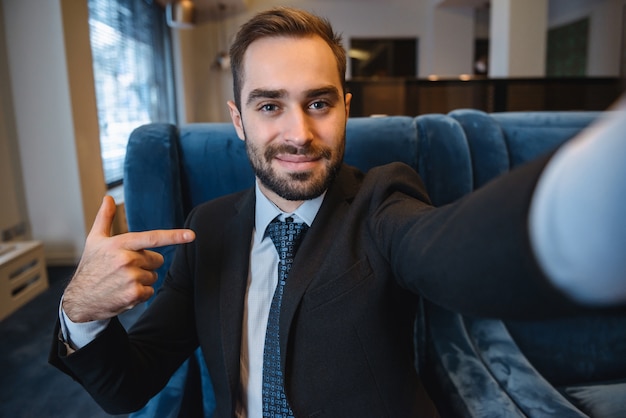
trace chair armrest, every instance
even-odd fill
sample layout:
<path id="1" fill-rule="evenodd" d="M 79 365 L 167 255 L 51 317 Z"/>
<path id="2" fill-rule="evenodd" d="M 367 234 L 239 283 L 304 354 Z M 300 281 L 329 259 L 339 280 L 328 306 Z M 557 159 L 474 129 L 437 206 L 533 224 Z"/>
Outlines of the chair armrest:
<path id="1" fill-rule="evenodd" d="M 429 342 L 427 352 L 420 365 L 426 381 L 431 383 L 427 389 L 443 416 L 476 417 L 527 417 L 554 416 L 585 417 L 535 370 L 525 358 L 500 320 L 467 318 L 427 302 L 425 312 L 427 318 Z"/>
<path id="2" fill-rule="evenodd" d="M 491 375 L 503 390 L 528 417 L 552 416 L 587 417 L 580 411 L 572 404 L 550 383 L 534 368 L 518 347 L 502 320 L 464 317 L 464 320 L 470 339 L 474 345 L 475 351 L 485 367 L 485 371 Z"/>

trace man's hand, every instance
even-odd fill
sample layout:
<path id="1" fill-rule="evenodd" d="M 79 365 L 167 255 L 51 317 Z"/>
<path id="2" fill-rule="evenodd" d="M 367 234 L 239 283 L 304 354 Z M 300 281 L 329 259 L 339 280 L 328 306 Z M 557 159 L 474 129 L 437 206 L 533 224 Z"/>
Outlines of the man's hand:
<path id="1" fill-rule="evenodd" d="M 63 299 L 63 310 L 72 322 L 84 322 L 111 318 L 150 298 L 154 292 L 153 285 L 157 278 L 157 274 L 154 270 L 160 267 L 164 261 L 161 254 L 146 249 L 175 244 L 187 243 L 196 239 L 193 231 L 184 229 L 137 232 L 111 236 L 111 228 L 115 213 L 115 204 L 111 196 L 106 196 L 99 210 L 91 230 L 86 240 L 84 251 L 74 276 L 65 291 Z"/>

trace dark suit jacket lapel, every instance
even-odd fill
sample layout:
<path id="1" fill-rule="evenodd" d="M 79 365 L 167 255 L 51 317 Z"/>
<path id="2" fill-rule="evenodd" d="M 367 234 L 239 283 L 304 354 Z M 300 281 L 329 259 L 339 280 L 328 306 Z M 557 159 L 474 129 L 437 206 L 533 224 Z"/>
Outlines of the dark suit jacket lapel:
<path id="1" fill-rule="evenodd" d="M 304 294 L 310 283 L 316 276 L 319 267 L 327 256 L 327 251 L 336 237 L 334 232 L 339 230 L 349 206 L 349 202 L 354 196 L 357 189 L 353 183 L 353 178 L 347 174 L 345 165 L 334 183 L 328 191 L 313 224 L 307 233 L 299 249 L 290 272 L 281 309 L 280 323 L 281 367 L 285 369 L 287 343 L 289 339 L 289 333 L 293 319 Z"/>
<path id="2" fill-rule="evenodd" d="M 223 248 L 224 254 L 220 277 L 220 319 L 224 360 L 231 390 L 235 393 L 240 379 L 240 353 L 242 332 L 243 316 L 248 275 L 251 240 L 254 223 L 254 189 L 251 189 L 236 206 L 236 213 L 224 227 Z"/>

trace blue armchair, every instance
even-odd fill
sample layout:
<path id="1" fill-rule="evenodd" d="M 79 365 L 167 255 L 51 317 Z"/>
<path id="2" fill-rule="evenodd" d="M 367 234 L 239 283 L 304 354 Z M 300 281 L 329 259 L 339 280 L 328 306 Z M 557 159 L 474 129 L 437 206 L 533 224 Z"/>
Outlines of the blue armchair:
<path id="1" fill-rule="evenodd" d="M 416 325 L 416 365 L 443 416 L 501 417 L 506 416 L 585 416 L 586 404 L 576 399 L 589 400 L 592 393 L 626 393 L 616 380 L 626 376 L 626 317 L 586 317 L 586 325 L 579 328 L 567 320 L 515 323 L 460 316 L 424 301 Z M 538 112 L 490 114 L 469 110 L 459 110 L 446 115 L 427 115 L 416 117 L 353 118 L 348 121 L 345 161 L 363 170 L 394 161 L 405 162 L 420 173 L 435 205 L 449 203 L 483 185 L 497 175 L 553 149 L 579 132 L 600 114 L 596 112 Z M 195 205 L 218 196 L 252 186 L 254 177 L 248 163 L 243 142 L 238 139 L 232 125 L 212 123 L 183 125 L 151 124 L 138 128 L 130 137 L 125 165 L 125 200 L 129 230 L 181 227 L 187 214 Z M 176 374 L 165 389 L 145 407 L 144 416 L 210 416 L 215 404 L 210 379 L 200 355 L 194 355 Z M 166 259 L 158 277 L 163 277 L 172 259 L 173 248 L 159 249 Z M 612 386 L 604 391 L 599 381 L 610 381 Z"/>
<path id="2" fill-rule="evenodd" d="M 424 301 L 417 336 L 420 349 L 418 367 L 442 416 L 503 417 L 626 417 L 626 316 L 623 312 L 586 314 L 579 317 L 534 321 L 510 321 L 465 317 Z M 417 118 L 420 153 L 419 171 L 436 206 L 450 203 L 483 185 L 498 175 L 554 149 L 577 134 L 600 115 L 596 112 L 516 112 L 493 114 L 472 110 L 456 110 L 447 115 L 425 115 Z"/>

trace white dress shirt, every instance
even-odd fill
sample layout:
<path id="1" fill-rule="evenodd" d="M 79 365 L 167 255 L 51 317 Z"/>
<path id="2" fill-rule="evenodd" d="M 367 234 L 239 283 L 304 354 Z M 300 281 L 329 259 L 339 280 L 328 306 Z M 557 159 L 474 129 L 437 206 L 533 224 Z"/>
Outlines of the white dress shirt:
<path id="1" fill-rule="evenodd" d="M 324 195 L 312 200 L 306 201 L 292 213 L 284 213 L 279 208 L 263 195 L 257 185 L 256 196 L 255 227 L 252 238 L 252 247 L 250 257 L 250 266 L 244 312 L 242 343 L 240 358 L 241 382 L 241 397 L 237 410 L 237 416 L 252 418 L 262 417 L 262 383 L 263 351 L 267 324 L 271 302 L 278 282 L 278 255 L 274 245 L 266 230 L 269 223 L 277 217 L 282 220 L 289 216 L 293 217 L 295 222 L 302 222 L 311 225 L 322 203 Z"/>

